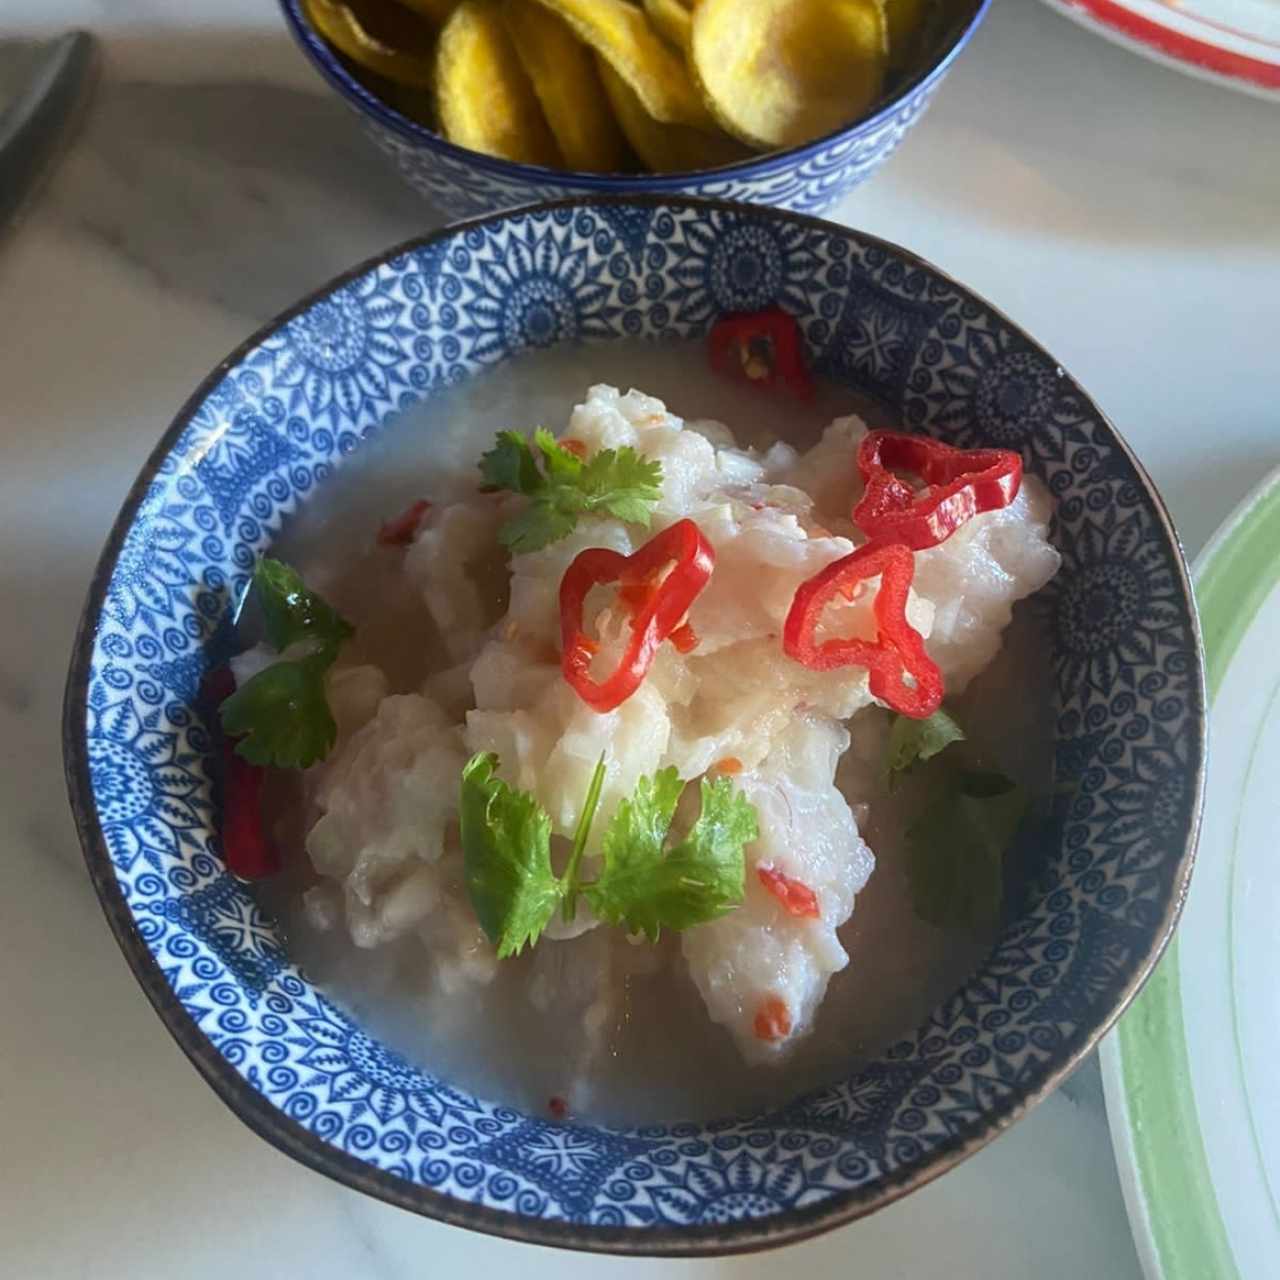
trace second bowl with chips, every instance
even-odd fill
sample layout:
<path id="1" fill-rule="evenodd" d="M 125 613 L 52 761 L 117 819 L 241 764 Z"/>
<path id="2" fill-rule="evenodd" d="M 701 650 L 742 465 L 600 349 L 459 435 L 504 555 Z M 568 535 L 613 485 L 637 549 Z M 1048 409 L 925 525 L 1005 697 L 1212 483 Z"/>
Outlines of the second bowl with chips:
<path id="1" fill-rule="evenodd" d="M 289 28 L 319 72 L 361 116 L 369 135 L 411 185 L 452 218 L 583 193 L 650 191 L 718 196 L 819 213 L 872 173 L 891 153 L 922 113 L 983 16 L 989 0 L 618 0 L 280 0 Z"/>

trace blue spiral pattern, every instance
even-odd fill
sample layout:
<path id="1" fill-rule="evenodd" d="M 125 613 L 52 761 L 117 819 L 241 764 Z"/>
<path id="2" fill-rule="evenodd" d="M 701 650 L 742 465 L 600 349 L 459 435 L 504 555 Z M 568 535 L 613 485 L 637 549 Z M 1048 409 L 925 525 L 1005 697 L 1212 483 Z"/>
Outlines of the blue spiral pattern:
<path id="1" fill-rule="evenodd" d="M 855 233 L 748 207 L 599 203 L 526 212 L 458 230 L 384 260 L 305 307 L 238 358 L 191 416 L 156 469 L 117 556 L 94 632 L 85 734 L 93 803 L 114 874 L 140 932 L 181 1004 L 250 1087 L 333 1147 L 418 1186 L 526 1217 L 637 1227 L 737 1222 L 819 1204 L 925 1165 L 995 1112 L 1016 1104 L 1060 1065 L 1071 1044 L 1104 1021 L 1149 954 L 1172 896 L 1194 815 L 1202 711 L 1195 634 L 1177 549 L 1143 480 L 1103 419 L 1049 357 L 973 296 L 918 262 Z M 565 341 L 700 335 L 718 311 L 780 303 L 799 317 L 816 367 L 880 401 L 892 417 L 962 444 L 989 442 L 1015 447 L 1058 499 L 1055 533 L 1065 564 L 1043 599 L 1054 644 L 1058 771 L 1073 784 L 1055 814 L 1055 844 L 1025 913 L 1004 931 L 985 966 L 916 1032 L 852 1078 L 754 1118 L 624 1131 L 547 1122 L 477 1098 L 407 1063 L 361 1030 L 290 963 L 275 927 L 220 864 L 208 765 L 209 735 L 192 701 L 201 672 L 226 654 L 231 606 L 288 514 L 401 408 L 518 351 Z"/>
<path id="2" fill-rule="evenodd" d="M 867 178 L 892 154 L 913 124 L 922 116 L 943 76 L 939 73 L 929 78 L 890 113 L 854 127 L 810 154 L 779 153 L 722 175 L 713 171 L 664 184 L 664 190 L 673 196 L 696 196 L 744 201 L 811 213 L 823 212 Z M 489 166 L 432 144 L 428 138 L 410 136 L 371 117 L 364 118 L 365 131 L 379 151 L 388 158 L 406 182 L 451 218 L 464 218 L 535 202 L 583 196 L 584 192 L 635 187 L 635 180 L 621 182 L 547 173 L 533 178 L 510 173 L 509 167 Z"/>

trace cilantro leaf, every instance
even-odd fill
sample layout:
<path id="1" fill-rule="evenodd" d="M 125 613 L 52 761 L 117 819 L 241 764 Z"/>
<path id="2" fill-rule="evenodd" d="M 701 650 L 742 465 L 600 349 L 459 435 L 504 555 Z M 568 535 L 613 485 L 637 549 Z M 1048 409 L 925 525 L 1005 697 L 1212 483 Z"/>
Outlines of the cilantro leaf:
<path id="1" fill-rule="evenodd" d="M 885 777 L 889 791 L 895 789 L 900 775 L 908 771 L 915 765 L 929 760 L 953 743 L 965 740 L 965 735 L 959 724 L 943 708 L 923 720 L 900 715 L 893 715 L 885 761 Z"/>
<path id="2" fill-rule="evenodd" d="M 622 802 L 606 830 L 602 846 L 603 868 L 598 880 L 582 889 L 598 916 L 656 941 L 663 927 L 680 930 L 717 918 L 742 902 L 745 889 L 745 845 L 758 837 L 756 810 L 727 777 L 701 781 L 702 812 L 687 837 L 664 855 L 663 849 L 684 786 L 673 767 L 640 779 L 633 796 Z"/>
<path id="3" fill-rule="evenodd" d="M 522 435 L 513 431 L 498 432 L 497 446 L 482 456 L 479 464 L 484 486 L 491 490 L 506 490 L 531 495 L 540 491 L 545 485 L 528 442 Z"/>
<path id="4" fill-rule="evenodd" d="M 499 760 L 493 753 L 478 753 L 470 759 L 462 771 L 459 811 L 466 889 L 481 926 L 496 947 L 499 959 L 518 954 L 527 943 L 534 944 L 551 919 L 563 893 L 563 884 L 553 873 L 550 858 L 551 818 L 530 793 L 512 789 L 495 774 Z"/>
<path id="5" fill-rule="evenodd" d="M 630 523 L 648 524 L 652 505 L 660 498 L 661 464 L 644 459 L 629 447 L 602 450 L 585 461 L 559 443 L 545 427 L 536 429 L 532 445 L 516 431 L 499 432 L 496 446 L 482 457 L 479 468 L 486 490 L 508 490 L 530 498 L 528 507 L 502 527 L 498 538 L 511 551 L 518 554 L 538 550 L 566 536 L 584 514 L 609 514 Z"/>
<path id="6" fill-rule="evenodd" d="M 534 434 L 534 442 L 543 457 L 547 474 L 552 482 L 575 482 L 581 474 L 584 465 L 581 458 L 561 445 L 550 431 L 543 427 L 538 427 Z"/>
<path id="7" fill-rule="evenodd" d="M 248 680 L 221 704 L 220 723 L 227 736 L 237 738 L 236 752 L 255 765 L 305 769 L 327 755 L 336 741 L 337 726 L 327 701 L 324 674 L 336 658 L 341 644 L 355 633 L 350 624 L 322 598 L 309 590 L 296 570 L 280 561 L 264 557 L 255 569 L 252 586 L 261 607 L 268 643 L 281 652 L 296 644 L 310 642 L 313 649 L 302 658 L 277 661 Z"/>
<path id="8" fill-rule="evenodd" d="M 998 923 L 1003 903 L 1004 859 L 1029 808 L 1026 791 L 1000 772 L 968 770 L 949 775 L 934 798 L 907 831 L 907 873 L 916 915 L 932 924 L 980 930 Z"/>
<path id="9" fill-rule="evenodd" d="M 550 859 L 551 819 L 532 794 L 512 789 L 495 775 L 499 759 L 491 753 L 478 753 L 469 760 L 462 773 L 459 809 L 467 891 L 481 926 L 503 959 L 537 942 L 561 903 L 566 921 L 573 920 L 576 895 L 583 894 L 602 921 L 623 925 L 656 941 L 662 928 L 682 929 L 719 917 L 742 901 L 745 889 L 745 845 L 758 836 L 757 812 L 726 776 L 702 783 L 702 812 L 687 837 L 664 854 L 664 847 L 684 786 L 673 767 L 640 779 L 632 797 L 623 801 L 603 837 L 603 872 L 594 883 L 580 884 L 579 870 L 607 772 L 603 755 L 596 766 L 581 811 L 564 875 L 556 877 Z"/>
<path id="10" fill-rule="evenodd" d="M 579 484 L 587 500 L 587 509 L 594 512 L 603 511 L 629 523 L 648 524 L 651 506 L 659 500 L 662 471 L 660 463 L 642 458 L 630 446 L 615 450 L 604 450 L 591 457 L 582 467 Z"/>
<path id="11" fill-rule="evenodd" d="M 571 533 L 577 522 L 577 512 L 561 510 L 551 503 L 533 502 L 503 525 L 499 533 L 499 539 L 506 548 L 517 555 L 538 550 L 557 541 Z"/>
<path id="12" fill-rule="evenodd" d="M 312 639 L 321 645 L 335 648 L 355 633 L 349 623 L 319 596 L 309 590 L 296 570 L 280 561 L 265 556 L 257 565 L 253 579 L 253 588 L 263 613 L 267 641 L 279 652 L 300 641 Z"/>
<path id="13" fill-rule="evenodd" d="M 602 843 L 603 866 L 599 878 L 583 890 L 598 917 L 615 924 L 627 924 L 633 933 L 647 926 L 648 919 L 631 921 L 629 908 L 651 885 L 662 859 L 665 841 L 685 785 L 673 766 L 649 776 L 641 776 L 631 798 L 622 801 L 605 831 Z"/>
<path id="14" fill-rule="evenodd" d="M 337 727 L 325 696 L 324 673 L 333 658 L 325 651 L 298 660 L 276 662 L 248 680 L 222 703 L 220 713 L 223 732 L 238 739 L 236 752 L 255 765 L 305 769 L 327 755 L 336 740 Z"/>

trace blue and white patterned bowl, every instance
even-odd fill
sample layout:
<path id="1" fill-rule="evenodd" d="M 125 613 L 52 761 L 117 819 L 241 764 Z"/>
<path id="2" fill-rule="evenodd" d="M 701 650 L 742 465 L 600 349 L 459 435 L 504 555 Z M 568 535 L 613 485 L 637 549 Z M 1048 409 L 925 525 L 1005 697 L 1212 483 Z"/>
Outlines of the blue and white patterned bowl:
<path id="1" fill-rule="evenodd" d="M 510 162 L 458 147 L 396 110 L 352 75 L 344 61 L 310 24 L 299 0 L 279 0 L 290 32 L 319 73 L 362 118 L 369 138 L 390 159 L 407 182 L 451 218 L 469 217 L 534 202 L 594 195 L 658 192 L 674 197 L 688 195 L 747 201 L 813 213 L 822 212 L 872 173 L 891 154 L 926 109 L 940 83 L 985 14 L 991 0 L 954 0 L 938 35 L 932 60 L 901 82 L 871 116 L 807 144 L 706 171 L 666 175 L 605 175 L 558 170 Z"/>
<path id="2" fill-rule="evenodd" d="M 529 1241 L 625 1252 L 716 1252 L 796 1239 L 875 1209 L 956 1164 L 1041 1098 L 1080 1060 L 1136 991 L 1170 935 L 1188 881 L 1199 813 L 1204 745 L 1204 702 L 1198 629 L 1179 544 L 1147 477 L 1099 410 L 1048 354 L 980 299 L 907 251 L 839 227 L 757 206 L 642 197 L 544 205 L 447 229 L 359 267 L 264 329 L 219 365 L 179 413 L 128 496 L 92 583 L 69 674 L 64 727 L 68 786 L 91 874 L 122 949 L 171 1032 L 220 1095 L 260 1134 L 305 1163 L 357 1188 L 428 1215 Z M 1059 772 L 1070 781 L 1025 912 L 1004 930 L 986 963 L 916 1031 L 845 1081 L 755 1117 L 622 1131 L 542 1120 L 476 1097 L 398 1058 L 351 1021 L 289 960 L 275 926 L 221 864 L 210 781 L 210 735 L 193 702 L 202 673 L 228 656 L 233 608 L 255 563 L 299 503 L 322 499 L 326 478 L 405 407 L 518 351 L 567 341 L 703 334 L 716 314 L 778 302 L 799 318 L 817 370 L 879 401 L 893 420 L 961 444 L 1013 446 L 1055 495 L 1062 571 L 1041 598 L 1052 638 Z"/>

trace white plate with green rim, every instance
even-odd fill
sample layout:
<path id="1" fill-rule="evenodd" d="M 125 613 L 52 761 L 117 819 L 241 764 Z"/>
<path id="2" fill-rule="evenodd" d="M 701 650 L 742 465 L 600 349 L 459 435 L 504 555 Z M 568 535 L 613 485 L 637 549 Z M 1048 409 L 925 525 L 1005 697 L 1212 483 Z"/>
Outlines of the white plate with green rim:
<path id="1" fill-rule="evenodd" d="M 1194 576 L 1206 652 L 1211 744 L 1204 815 L 1195 875 L 1177 935 L 1145 988 L 1101 1049 L 1108 1114 L 1127 1207 L 1146 1274 L 1152 1280 L 1274 1280 L 1280 1270 L 1280 983 L 1276 978 L 1280 931 L 1280 471 L 1274 472 L 1225 522 L 1196 562 Z"/>

